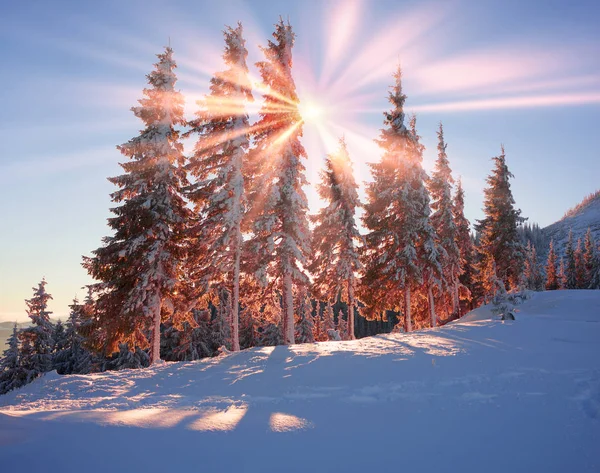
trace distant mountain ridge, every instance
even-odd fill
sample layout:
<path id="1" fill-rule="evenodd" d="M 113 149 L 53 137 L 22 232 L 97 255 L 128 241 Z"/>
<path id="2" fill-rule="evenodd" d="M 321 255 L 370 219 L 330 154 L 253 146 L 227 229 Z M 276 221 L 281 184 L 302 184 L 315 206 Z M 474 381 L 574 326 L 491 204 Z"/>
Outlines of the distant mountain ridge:
<path id="1" fill-rule="evenodd" d="M 542 229 L 542 231 L 548 242 L 552 239 L 557 250 L 562 253 L 566 244 L 568 239 L 569 231 L 573 230 L 574 244 L 579 237 L 583 239 L 589 227 L 597 243 L 600 239 L 600 189 L 584 198 L 581 203 L 566 212 L 564 216 L 556 222 Z"/>

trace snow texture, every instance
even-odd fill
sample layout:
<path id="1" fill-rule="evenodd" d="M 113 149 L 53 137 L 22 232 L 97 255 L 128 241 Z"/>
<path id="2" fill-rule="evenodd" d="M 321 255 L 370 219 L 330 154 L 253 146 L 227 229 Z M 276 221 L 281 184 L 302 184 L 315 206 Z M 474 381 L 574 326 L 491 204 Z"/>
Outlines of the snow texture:
<path id="1" fill-rule="evenodd" d="M 600 291 L 563 291 L 537 293 L 518 307 L 516 322 L 493 321 L 488 307 L 481 308 L 444 327 L 407 334 L 384 335 L 353 341 L 256 348 L 195 362 L 159 364 L 148 369 L 65 376 L 49 373 L 27 386 L 0 397 L 0 463 L 4 471 L 47 471 L 76 472 L 134 471 L 157 472 L 175 471 L 306 472 L 424 471 L 497 472 L 600 472 Z M 157 451 L 149 455 L 148 445 L 157 446 Z"/>

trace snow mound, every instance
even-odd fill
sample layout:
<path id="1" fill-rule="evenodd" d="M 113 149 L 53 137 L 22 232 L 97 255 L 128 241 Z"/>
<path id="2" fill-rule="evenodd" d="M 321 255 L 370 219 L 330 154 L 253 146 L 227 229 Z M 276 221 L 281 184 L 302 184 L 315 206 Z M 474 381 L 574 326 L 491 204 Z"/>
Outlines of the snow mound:
<path id="1" fill-rule="evenodd" d="M 488 308 L 480 308 L 457 322 L 439 328 L 408 334 L 381 335 L 354 341 L 257 348 L 221 357 L 186 363 L 168 363 L 147 369 L 61 377 L 52 373 L 23 388 L 0 397 L 0 463 L 5 471 L 137 471 L 160 472 L 189 470 L 263 472 L 399 471 L 524 472 L 600 472 L 600 291 L 539 292 L 519 306 L 517 321 L 508 323 L 492 320 Z"/>

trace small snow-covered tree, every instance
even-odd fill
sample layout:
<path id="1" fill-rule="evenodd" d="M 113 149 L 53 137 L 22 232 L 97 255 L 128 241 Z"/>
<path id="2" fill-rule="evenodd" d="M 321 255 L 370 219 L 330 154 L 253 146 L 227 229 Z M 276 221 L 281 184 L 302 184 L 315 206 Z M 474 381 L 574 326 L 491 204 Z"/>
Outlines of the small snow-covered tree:
<path id="1" fill-rule="evenodd" d="M 52 336 L 53 340 L 53 351 L 54 355 L 61 352 L 66 348 L 67 342 L 65 330 L 65 327 L 61 320 L 58 320 L 54 325 L 54 331 Z"/>
<path id="2" fill-rule="evenodd" d="M 316 225 L 313 230 L 312 243 L 312 258 L 308 269 L 314 275 L 313 286 L 319 298 L 323 297 L 330 303 L 340 299 L 348 304 L 348 339 L 354 339 L 354 318 L 356 283 L 356 272 L 361 269 L 358 251 L 358 246 L 362 240 L 355 221 L 355 213 L 360 204 L 357 191 L 358 187 L 355 180 L 345 141 L 342 137 L 339 141 L 339 149 L 325 158 L 325 170 L 321 172 L 321 183 L 316 187 L 320 198 L 328 204 L 311 219 Z"/>
<path id="3" fill-rule="evenodd" d="M 27 374 L 21 364 L 21 358 L 20 345 L 17 325 L 15 322 L 11 336 L 7 339 L 7 346 L 0 361 L 0 394 L 4 394 L 27 383 Z"/>
<path id="4" fill-rule="evenodd" d="M 459 178 L 453 204 L 453 213 L 456 230 L 456 241 L 460 254 L 460 266 L 461 270 L 459 278 L 459 291 L 460 299 L 465 299 L 470 303 L 472 300 L 475 268 L 474 270 L 474 247 L 470 229 L 470 223 L 464 214 L 464 191 L 462 186 L 462 182 Z M 459 316 L 462 315 L 460 305 L 459 306 Z"/>
<path id="5" fill-rule="evenodd" d="M 577 271 L 577 261 L 575 248 L 573 242 L 573 233 L 570 229 L 564 257 L 565 261 L 564 270 L 564 285 L 565 289 L 574 289 L 578 288 Z"/>
<path id="6" fill-rule="evenodd" d="M 324 330 L 330 340 L 331 339 L 329 334 L 336 329 L 333 309 L 332 305 L 328 302 L 325 307 L 323 315 L 323 324 Z"/>
<path id="7" fill-rule="evenodd" d="M 216 307 L 216 315 L 211 324 L 212 330 L 212 344 L 215 351 L 224 346 L 228 351 L 231 347 L 231 304 L 230 300 L 231 294 L 228 290 L 222 288 L 218 293 L 218 298 L 215 299 Z"/>
<path id="8" fill-rule="evenodd" d="M 110 368 L 115 370 L 134 369 L 138 369 L 148 367 L 150 364 L 150 357 L 146 352 L 137 347 L 132 351 L 126 342 L 119 345 L 119 351 L 116 357 L 110 362 Z"/>
<path id="9" fill-rule="evenodd" d="M 298 99 L 292 75 L 292 50 L 295 36 L 290 25 L 280 20 L 273 33 L 274 41 L 269 41 L 268 46 L 262 49 L 266 60 L 257 63 L 265 92 L 265 100 L 259 112 L 259 120 L 254 126 L 254 150 L 250 153 L 248 170 L 250 187 L 249 200 L 251 207 L 245 220 L 252 234 L 247 243 L 249 270 L 266 289 L 281 292 L 283 306 L 282 323 L 284 344 L 294 344 L 294 284 L 298 288 L 307 287 L 308 279 L 303 268 L 310 250 L 309 229 L 307 215 L 308 203 L 302 187 L 307 184 L 302 158 L 306 158 L 306 153 L 300 141 L 302 134 L 302 120 L 298 110 Z"/>
<path id="10" fill-rule="evenodd" d="M 182 188 L 187 185 L 182 144 L 176 127 L 186 125 L 183 113 L 183 97 L 175 88 L 176 79 L 172 48 L 168 47 L 159 57 L 155 69 L 147 76 L 150 87 L 145 89 L 139 106 L 132 108 L 133 113 L 144 122 L 145 127 L 140 134 L 117 148 L 130 160 L 120 165 L 126 173 L 108 180 L 120 188 L 111 195 L 113 202 L 120 204 L 111 210 L 116 215 L 108 220 L 114 235 L 104 238 L 104 245 L 93 252 L 94 257 L 84 258 L 84 266 L 92 277 L 101 281 L 93 286 L 98 295 L 95 304 L 97 315 L 105 331 L 105 350 L 110 353 L 118 347 L 121 353 L 124 347 L 150 346 L 150 357 L 152 364 L 160 360 L 160 328 L 163 312 L 172 313 L 177 285 L 180 279 L 180 262 L 183 256 L 183 244 L 184 226 L 190 213 L 182 196 Z"/>
<path id="11" fill-rule="evenodd" d="M 575 270 L 576 274 L 577 288 L 582 289 L 587 289 L 588 285 L 586 278 L 586 272 L 584 258 L 584 250 L 582 246 L 581 238 L 578 238 L 577 243 L 575 249 Z"/>
<path id="12" fill-rule="evenodd" d="M 535 246 L 529 241 L 527 243 L 525 255 L 526 254 L 523 278 L 526 288 L 531 290 L 540 291 L 544 289 L 544 278 L 537 259 L 537 254 Z"/>
<path id="13" fill-rule="evenodd" d="M 85 305 L 79 303 L 76 297 L 71 304 L 69 318 L 65 325 L 64 340 L 63 347 L 55 352 L 54 361 L 54 366 L 59 374 L 85 374 L 91 372 L 91 354 L 84 346 L 84 337 L 80 334 L 80 329 L 82 322 L 81 314 L 85 309 Z"/>
<path id="14" fill-rule="evenodd" d="M 43 278 L 37 288 L 33 288 L 34 294 L 32 298 L 25 301 L 27 306 L 27 313 L 32 322 L 31 326 L 23 330 L 19 333 L 19 337 L 25 350 L 22 351 L 22 365 L 27 372 L 28 381 L 46 372 L 52 370 L 52 362 L 54 342 L 53 338 L 54 330 L 54 326 L 49 317 L 52 312 L 47 310 L 48 301 L 52 299 L 51 295 L 47 293 L 45 287 L 47 283 Z"/>
<path id="15" fill-rule="evenodd" d="M 457 314 L 459 303 L 459 278 L 461 271 L 461 255 L 458 243 L 458 232 L 454 217 L 454 211 L 452 199 L 452 184 L 454 183 L 446 151 L 447 145 L 444 139 L 443 127 L 440 122 L 438 133 L 438 157 L 436 161 L 434 170 L 428 182 L 428 188 L 432 198 L 431 206 L 432 210 L 431 223 L 437 235 L 437 243 L 443 250 L 440 255 L 443 274 L 444 290 L 442 297 L 442 303 L 446 306 L 445 295 L 451 300 L 451 311 L 446 308 L 446 312 Z"/>
<path id="16" fill-rule="evenodd" d="M 258 345 L 258 338 L 256 322 L 252 311 L 248 308 L 243 308 L 240 313 L 240 319 L 239 336 L 241 349 L 249 348 Z"/>
<path id="17" fill-rule="evenodd" d="M 338 313 L 337 327 L 337 331 L 341 340 L 348 340 L 347 336 L 348 330 L 348 325 L 347 321 L 343 316 L 343 311 L 340 310 Z M 336 340 L 335 333 L 332 333 L 329 335 L 332 340 Z"/>
<path id="18" fill-rule="evenodd" d="M 427 177 L 422 167 L 421 147 L 415 134 L 406 128 L 404 109 L 406 97 L 402 92 L 401 71 L 399 67 L 394 75 L 395 83 L 388 96 L 393 109 L 385 114 L 384 127 L 377 141 L 384 153 L 379 163 L 370 164 L 373 181 L 366 186 L 367 199 L 363 221 L 367 230 L 365 250 L 362 255 L 364 271 L 360 286 L 360 298 L 365 305 L 364 311 L 369 318 L 380 318 L 385 310 L 402 310 L 402 300 L 407 332 L 412 330 L 411 307 L 411 290 L 416 287 L 431 286 L 432 278 L 426 282 L 427 270 L 439 264 L 435 233 L 429 222 L 429 197 L 424 184 Z"/>
<path id="19" fill-rule="evenodd" d="M 593 289 L 600 289 L 600 253 L 597 248 L 590 228 L 588 228 L 585 238 L 584 247 L 584 253 L 583 257 L 584 263 L 586 288 Z"/>
<path id="20" fill-rule="evenodd" d="M 481 256 L 480 263 L 485 266 L 488 262 L 489 258 L 493 257 L 497 270 L 497 275 L 509 289 L 513 289 L 518 286 L 522 271 L 524 259 L 524 249 L 517 228 L 525 219 L 520 216 L 521 211 L 516 209 L 509 181 L 513 176 L 508 169 L 505 157 L 504 147 L 502 146 L 500 155 L 492 158 L 495 166 L 487 180 L 487 186 L 484 190 L 484 209 L 485 217 L 477 223 L 476 228 L 480 233 L 480 238 L 478 250 Z"/>
<path id="21" fill-rule="evenodd" d="M 559 271 L 557 276 L 559 289 L 563 290 L 566 289 L 566 281 L 567 281 L 565 265 L 565 259 L 563 256 L 560 261 L 559 270 Z"/>
<path id="22" fill-rule="evenodd" d="M 200 290 L 223 287 L 231 293 L 230 304 L 232 327 L 232 349 L 237 352 L 240 348 L 239 335 L 239 302 L 240 266 L 242 247 L 241 221 L 245 208 L 244 179 L 242 170 L 249 144 L 250 129 L 245 104 L 253 99 L 246 61 L 248 53 L 245 47 L 242 26 L 239 22 L 235 29 L 228 27 L 224 32 L 226 46 L 223 58 L 228 69 L 217 74 L 210 81 L 210 94 L 197 103 L 200 107 L 195 119 L 190 122 L 191 129 L 187 134 L 199 134 L 194 151 L 187 168 L 198 181 L 189 188 L 189 196 L 195 207 L 195 217 L 190 226 L 189 234 L 190 242 L 187 258 L 188 282 L 193 283 Z"/>
<path id="23" fill-rule="evenodd" d="M 559 289 L 560 285 L 558 276 L 557 271 L 557 256 L 555 251 L 554 246 L 553 240 L 551 240 L 549 246 L 549 250 L 547 259 L 546 270 L 546 284 L 545 286 L 546 290 L 555 290 Z"/>
<path id="24" fill-rule="evenodd" d="M 297 310 L 295 339 L 296 343 L 312 343 L 315 341 L 314 334 L 314 323 L 312 315 L 312 305 L 305 291 L 302 291 L 298 296 Z"/>

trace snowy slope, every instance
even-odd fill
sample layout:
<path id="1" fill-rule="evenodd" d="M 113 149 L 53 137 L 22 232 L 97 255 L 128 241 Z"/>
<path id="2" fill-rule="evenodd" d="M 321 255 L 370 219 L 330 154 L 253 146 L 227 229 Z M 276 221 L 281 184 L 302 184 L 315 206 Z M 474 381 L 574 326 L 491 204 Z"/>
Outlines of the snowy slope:
<path id="1" fill-rule="evenodd" d="M 12 335 L 13 331 L 14 322 L 0 322 L 0 357 L 2 353 L 7 346 L 7 342 L 8 338 Z M 18 328 L 23 328 L 28 326 L 30 324 L 24 323 L 18 324 Z"/>
<path id="2" fill-rule="evenodd" d="M 588 228 L 591 228 L 593 234 L 596 241 L 600 241 L 600 191 L 597 191 L 577 206 L 566 213 L 562 219 L 544 228 L 542 231 L 548 242 L 553 239 L 556 247 L 560 253 L 563 253 L 568 237 L 571 228 L 574 236 L 574 244 L 579 236 L 583 239 Z"/>
<path id="3" fill-rule="evenodd" d="M 557 291 L 538 294 L 521 306 L 515 322 L 485 320 L 485 309 L 463 321 L 408 335 L 385 335 L 354 341 L 253 349 L 216 359 L 187 363 L 173 363 L 145 370 L 62 377 L 52 373 L 20 390 L 0 397 L 0 463 L 2 471 L 91 472 L 119 471 L 168 473 L 177 471 L 236 472 L 483 472 L 599 472 L 600 464 L 600 291 Z"/>

